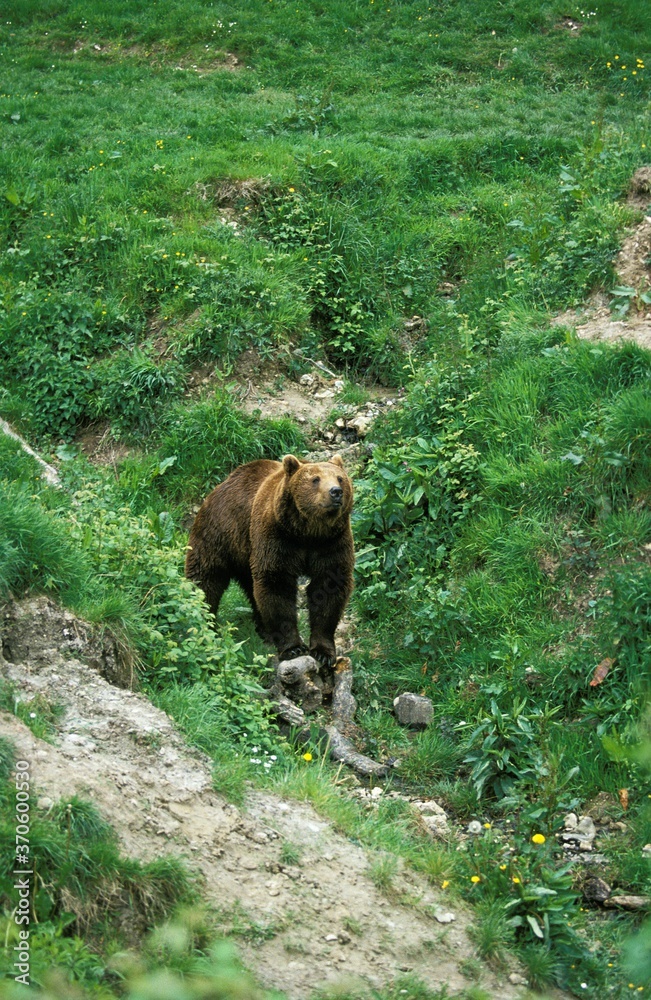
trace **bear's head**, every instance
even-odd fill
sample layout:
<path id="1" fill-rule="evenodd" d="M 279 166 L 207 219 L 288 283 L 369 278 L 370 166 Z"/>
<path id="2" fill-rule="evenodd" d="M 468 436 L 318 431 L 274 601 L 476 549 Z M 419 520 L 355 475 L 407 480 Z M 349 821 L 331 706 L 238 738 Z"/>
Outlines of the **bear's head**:
<path id="1" fill-rule="evenodd" d="M 283 458 L 283 468 L 285 475 L 283 487 L 290 495 L 299 514 L 315 527 L 316 531 L 347 522 L 353 503 L 353 492 L 351 480 L 346 473 L 340 456 L 336 455 L 327 462 L 318 463 L 310 462 L 303 463 L 291 454 Z"/>

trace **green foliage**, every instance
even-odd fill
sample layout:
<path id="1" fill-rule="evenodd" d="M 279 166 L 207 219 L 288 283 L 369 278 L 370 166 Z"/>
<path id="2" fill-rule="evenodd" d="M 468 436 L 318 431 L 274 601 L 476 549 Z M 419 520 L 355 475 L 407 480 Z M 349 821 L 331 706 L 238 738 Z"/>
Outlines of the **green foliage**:
<path id="1" fill-rule="evenodd" d="M 528 713 L 526 700 L 515 700 L 510 712 L 501 711 L 495 699 L 491 699 L 489 713 L 467 739 L 468 750 L 463 762 L 471 765 L 471 776 L 478 798 L 488 789 L 498 800 L 512 793 L 516 783 L 533 780 L 537 772 L 534 757 L 537 736 L 535 725 L 542 713 L 539 709 L 530 709 Z"/>
<path id="2" fill-rule="evenodd" d="M 93 417 L 110 419 L 113 432 L 116 436 L 137 432 L 146 433 L 154 426 L 157 411 L 174 395 L 179 393 L 183 386 L 182 370 L 176 361 L 168 361 L 158 365 L 141 350 L 136 349 L 131 353 L 114 353 L 107 359 L 97 364 L 94 370 L 97 381 L 97 388 L 90 403 L 90 410 Z"/>
<path id="3" fill-rule="evenodd" d="M 16 484 L 0 492 L 0 590 L 46 589 L 114 626 L 135 648 L 148 682 L 194 743 L 213 755 L 217 787 L 238 800 L 256 767 L 252 744 L 272 748 L 267 719 L 255 697 L 261 669 L 244 623 L 214 628 L 201 597 L 181 576 L 187 509 L 240 462 L 304 449 L 295 425 L 244 416 L 233 403 L 234 355 L 252 346 L 263 362 L 291 369 L 294 346 L 352 372 L 367 371 L 408 392 L 396 415 L 375 425 L 366 470 L 357 476 L 356 694 L 368 712 L 367 750 L 402 758 L 400 775 L 466 822 L 485 808 L 493 821 L 518 815 L 517 869 L 500 872 L 500 845 L 487 839 L 476 897 L 486 890 L 485 928 L 476 945 L 495 959 L 513 934 L 534 986 L 557 980 L 583 995 L 606 995 L 597 960 L 575 959 L 555 908 L 566 892 L 525 851 L 532 830 L 554 833 L 562 810 L 604 789 L 644 795 L 631 755 L 647 685 L 649 600 L 644 547 L 649 541 L 649 353 L 638 347 L 578 342 L 541 311 L 581 303 L 595 287 L 610 292 L 616 315 L 646 303 L 647 290 L 617 285 L 612 265 L 624 226 L 635 220 L 622 198 L 634 170 L 646 161 L 648 19 L 639 1 L 627 0 L 582 14 L 522 0 L 503 6 L 460 0 L 427 11 L 411 1 L 388 7 L 333 4 L 324 9 L 246 0 L 233 12 L 191 0 L 147 4 L 7 0 L 1 45 L 14 79 L 1 116 L 0 263 L 0 411 L 44 448 L 100 419 L 143 450 L 106 477 L 87 470 L 81 458 L 64 464 L 73 503 L 43 488 L 33 462 L 0 438 L 0 471 Z M 460 854 L 411 839 L 409 814 L 390 799 L 370 818 L 311 767 L 294 773 L 288 756 L 277 779 L 330 815 L 339 829 L 387 852 L 400 849 L 433 880 L 472 871 Z M 436 725 L 412 740 L 376 719 L 399 689 L 422 690 L 435 700 Z M 56 922 L 41 913 L 46 948 L 81 981 L 98 987 L 99 964 Z M 180 399 L 192 366 L 216 363 L 228 374 L 213 398 Z M 122 990 L 160 995 L 163 972 L 145 959 Z M 621 878 L 643 886 L 642 840 L 616 857 Z M 198 992 L 198 972 L 186 969 L 183 987 L 168 975 L 168 991 Z M 520 924 L 505 931 L 503 904 L 515 899 Z M 601 683 L 590 687 L 594 666 L 608 656 L 614 663 Z M 59 819 L 91 826 L 94 818 L 77 807 Z M 30 706 L 47 736 L 49 705 Z M 432 993 L 411 979 L 403 987 L 417 999 Z M 215 990 L 246 990 L 235 973 Z M 558 18 L 569 12 L 583 23 L 571 33 Z M 236 52 L 241 64 L 225 72 L 225 52 Z M 568 900 L 569 923 L 585 920 Z M 512 877 L 534 888 L 525 900 Z M 457 737 L 475 732 L 470 749 Z"/>
<path id="4" fill-rule="evenodd" d="M 290 419 L 262 420 L 247 416 L 237 409 L 231 401 L 227 390 L 223 390 L 210 399 L 190 407 L 173 410 L 167 419 L 167 428 L 159 449 L 162 463 L 174 456 L 174 462 L 166 469 L 160 466 L 164 478 L 160 480 L 160 489 L 168 496 L 202 497 L 239 465 L 257 458 L 268 457 L 281 458 L 284 454 L 303 450 L 303 435 Z"/>
<path id="5" fill-rule="evenodd" d="M 10 591 L 19 594 L 38 584 L 39 590 L 62 591 L 70 599 L 80 592 L 88 571 L 88 565 L 83 556 L 71 542 L 69 534 L 58 518 L 45 509 L 38 499 L 32 499 L 31 492 L 19 484 L 14 485 L 0 481 L 0 594 L 6 596 Z"/>
<path id="6" fill-rule="evenodd" d="M 73 287 L 49 290 L 33 281 L 29 283 L 20 280 L 13 292 L 6 292 L 0 307 L 0 356 L 7 381 L 19 384 L 29 400 L 30 423 L 37 432 L 68 437 L 89 411 L 89 401 L 96 382 L 91 363 L 94 358 L 127 338 L 129 332 L 123 316 L 109 316 L 100 301 L 92 301 L 89 295 Z"/>

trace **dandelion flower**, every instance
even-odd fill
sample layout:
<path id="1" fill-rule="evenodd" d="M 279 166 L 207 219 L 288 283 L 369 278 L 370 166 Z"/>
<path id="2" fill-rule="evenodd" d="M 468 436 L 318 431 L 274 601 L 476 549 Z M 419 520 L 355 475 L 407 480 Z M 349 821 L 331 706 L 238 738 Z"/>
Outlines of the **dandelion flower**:
<path id="1" fill-rule="evenodd" d="M 472 875 L 474 876 L 471 876 L 470 881 L 475 884 L 479 883 L 481 880 L 480 876 L 476 875 Z"/>
<path id="2" fill-rule="evenodd" d="M 486 821 L 483 825 L 485 829 L 490 829 L 491 827 L 491 823 L 487 822 Z"/>
<path id="3" fill-rule="evenodd" d="M 450 885 L 449 880 L 444 880 L 441 885 L 442 890 L 443 889 L 445 889 Z"/>
<path id="4" fill-rule="evenodd" d="M 541 845 L 545 843 L 546 839 L 544 835 L 539 833 L 535 833 L 531 839 L 534 844 Z"/>
<path id="5" fill-rule="evenodd" d="M 516 876 L 514 876 L 512 880 L 514 884 L 520 884 L 521 880 Z"/>
<path id="6" fill-rule="evenodd" d="M 308 762 L 312 761 L 313 757 L 311 753 L 309 752 L 304 753 L 301 758 Z"/>
<path id="7" fill-rule="evenodd" d="M 288 190 L 290 193 L 294 193 L 295 192 L 295 188 L 293 187 L 289 187 Z"/>

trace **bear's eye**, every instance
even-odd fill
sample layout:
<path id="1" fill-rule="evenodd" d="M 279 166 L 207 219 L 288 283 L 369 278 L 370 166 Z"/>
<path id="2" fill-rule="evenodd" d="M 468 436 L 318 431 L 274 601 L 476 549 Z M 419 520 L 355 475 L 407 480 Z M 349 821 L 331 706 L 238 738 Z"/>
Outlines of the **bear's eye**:
<path id="1" fill-rule="evenodd" d="M 315 485 L 319 484 L 320 480 L 320 477 L 317 476 L 312 479 L 312 483 Z"/>
<path id="2" fill-rule="evenodd" d="M 343 480 L 342 477 L 337 477 L 338 479 L 339 484 L 343 484 Z"/>

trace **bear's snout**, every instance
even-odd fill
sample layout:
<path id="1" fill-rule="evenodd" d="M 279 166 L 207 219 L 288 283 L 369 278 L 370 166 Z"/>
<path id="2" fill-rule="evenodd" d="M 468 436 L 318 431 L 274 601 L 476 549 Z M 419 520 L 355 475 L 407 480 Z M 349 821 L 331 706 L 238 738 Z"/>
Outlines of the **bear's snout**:
<path id="1" fill-rule="evenodd" d="M 343 495 L 343 489 L 337 485 L 336 487 L 332 486 L 329 491 L 330 496 L 333 502 L 340 504 L 342 503 Z"/>

